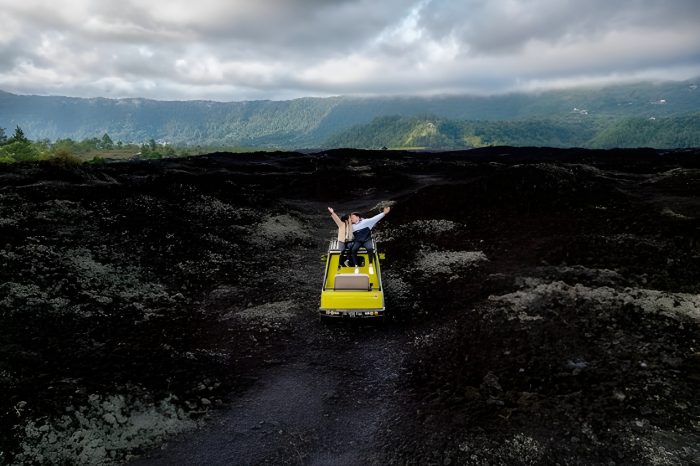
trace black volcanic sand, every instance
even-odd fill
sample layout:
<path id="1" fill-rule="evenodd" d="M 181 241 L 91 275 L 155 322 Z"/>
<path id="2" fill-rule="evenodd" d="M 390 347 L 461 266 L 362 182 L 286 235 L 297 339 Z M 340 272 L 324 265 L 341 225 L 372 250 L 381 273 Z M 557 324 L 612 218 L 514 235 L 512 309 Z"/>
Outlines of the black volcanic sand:
<path id="1" fill-rule="evenodd" d="M 421 153 L 337 151 L 307 155 L 292 153 L 221 154 L 192 158 L 73 167 L 45 164 L 0 166 L 0 410 L 0 464 L 380 464 L 663 464 L 694 464 L 700 456 L 700 294 L 700 154 L 696 151 L 603 151 L 493 148 L 456 153 Z M 386 255 L 383 268 L 389 316 L 385 322 L 321 322 L 317 314 L 325 248 L 335 229 L 325 207 L 344 212 L 358 210 L 373 214 L 386 204 L 393 210 L 374 230 Z"/>

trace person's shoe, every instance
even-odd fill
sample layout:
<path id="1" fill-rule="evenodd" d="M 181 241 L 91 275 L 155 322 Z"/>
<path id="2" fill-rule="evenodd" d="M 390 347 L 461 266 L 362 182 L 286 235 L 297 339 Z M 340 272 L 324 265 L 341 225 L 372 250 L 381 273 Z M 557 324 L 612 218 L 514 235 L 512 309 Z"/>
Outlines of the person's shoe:
<path id="1" fill-rule="evenodd" d="M 355 267 L 354 273 L 357 274 L 359 274 L 359 267 Z"/>
<path id="2" fill-rule="evenodd" d="M 374 274 L 374 270 L 372 265 L 369 265 L 369 274 L 372 275 Z"/>

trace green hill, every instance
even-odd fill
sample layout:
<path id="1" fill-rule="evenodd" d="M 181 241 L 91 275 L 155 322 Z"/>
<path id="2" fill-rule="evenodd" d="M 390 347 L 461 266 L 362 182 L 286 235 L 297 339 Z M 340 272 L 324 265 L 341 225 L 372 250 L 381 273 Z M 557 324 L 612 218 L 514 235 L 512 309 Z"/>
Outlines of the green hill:
<path id="1" fill-rule="evenodd" d="M 694 81 L 681 82 L 643 83 L 603 87 L 488 96 L 461 95 L 428 97 L 349 97 L 305 98 L 286 101 L 215 102 L 209 101 L 159 101 L 144 99 L 88 99 L 64 97 L 17 95 L 0 91 L 0 127 L 10 131 L 19 125 L 31 140 L 71 138 L 79 140 L 101 136 L 107 132 L 115 141 L 142 143 L 150 139 L 179 144 L 207 144 L 288 148 L 321 147 L 326 141 L 343 139 L 339 135 L 358 125 L 368 124 L 377 118 L 397 115 L 403 118 L 433 115 L 442 121 L 439 131 L 431 127 L 413 128 L 414 134 L 406 141 L 390 141 L 381 145 L 403 144 L 436 146 L 455 143 L 464 144 L 458 130 L 445 126 L 449 120 L 478 121 L 474 130 L 484 141 L 498 139 L 504 131 L 516 139 L 545 144 L 568 145 L 570 141 L 583 142 L 596 136 L 600 125 L 610 125 L 610 131 L 623 119 L 634 117 L 640 119 L 675 117 L 698 111 L 700 107 L 700 91 Z M 488 122 L 513 122 L 503 128 L 493 128 Z M 404 124 L 388 118 L 379 121 L 389 125 Z M 554 125 L 541 125 L 536 121 L 554 121 Z"/>
<path id="2" fill-rule="evenodd" d="M 691 114 L 683 116 L 659 118 L 626 118 L 618 120 L 607 118 L 579 118 L 573 117 L 557 120 L 473 121 L 448 120 L 433 116 L 427 117 L 408 117 L 394 116 L 377 118 L 369 124 L 357 125 L 330 138 L 324 143 L 324 147 L 387 148 L 407 148 L 444 149 L 495 145 L 610 148 L 615 147 L 650 147 L 663 148 L 700 147 L 700 114 Z"/>
<path id="3" fill-rule="evenodd" d="M 700 147 L 700 112 L 683 116 L 660 118 L 629 118 L 614 123 L 602 130 L 591 140 L 589 146 L 597 148 L 622 147 L 628 148 L 633 147 L 676 148 Z"/>

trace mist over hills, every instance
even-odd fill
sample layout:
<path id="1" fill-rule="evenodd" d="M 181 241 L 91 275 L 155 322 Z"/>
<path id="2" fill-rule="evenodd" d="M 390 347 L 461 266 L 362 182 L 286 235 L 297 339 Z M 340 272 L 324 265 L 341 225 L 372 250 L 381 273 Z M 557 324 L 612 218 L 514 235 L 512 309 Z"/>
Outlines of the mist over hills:
<path id="1" fill-rule="evenodd" d="M 690 134 L 682 140 L 692 142 L 700 130 L 695 112 L 700 111 L 699 79 L 693 81 L 633 84 L 488 96 L 382 97 L 348 97 L 304 98 L 286 101 L 215 102 L 211 101 L 160 101 L 135 98 L 119 99 L 18 95 L 0 91 L 0 126 L 10 130 L 19 125 L 30 139 L 85 139 L 109 134 L 115 141 L 142 142 L 152 139 L 177 144 L 213 144 L 286 148 L 353 146 L 357 147 L 421 145 L 425 147 L 463 146 L 496 143 L 554 145 L 602 146 L 636 144 L 655 145 L 619 132 L 634 132 L 646 121 L 666 122 L 667 131 L 678 132 L 678 125 L 686 125 L 684 130 Z M 435 137 L 409 138 L 404 132 L 415 133 L 427 122 L 446 132 Z M 390 135 L 382 138 L 368 137 L 370 133 Z M 663 146 L 669 138 L 656 136 Z"/>

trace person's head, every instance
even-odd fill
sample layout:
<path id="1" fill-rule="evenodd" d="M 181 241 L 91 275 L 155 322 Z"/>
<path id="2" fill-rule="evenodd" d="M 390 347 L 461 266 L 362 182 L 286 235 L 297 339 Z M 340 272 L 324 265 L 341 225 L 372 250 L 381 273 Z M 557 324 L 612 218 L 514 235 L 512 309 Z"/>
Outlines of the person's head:
<path id="1" fill-rule="evenodd" d="M 342 222 L 347 223 L 350 219 L 349 215 L 347 214 L 345 214 L 341 216 L 340 219 Z"/>
<path id="2" fill-rule="evenodd" d="M 355 224 L 359 222 L 362 218 L 362 217 L 359 213 L 355 212 L 354 212 L 350 214 L 350 220 L 352 224 Z"/>

